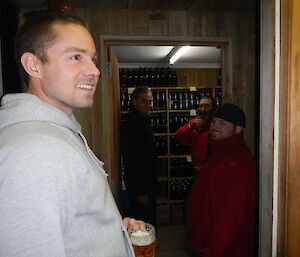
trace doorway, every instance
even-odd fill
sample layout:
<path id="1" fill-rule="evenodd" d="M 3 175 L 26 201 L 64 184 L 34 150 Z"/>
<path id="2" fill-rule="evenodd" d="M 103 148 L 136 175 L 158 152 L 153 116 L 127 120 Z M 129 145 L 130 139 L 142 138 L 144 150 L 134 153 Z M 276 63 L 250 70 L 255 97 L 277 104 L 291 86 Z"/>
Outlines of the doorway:
<path id="1" fill-rule="evenodd" d="M 225 57 L 230 46 L 229 40 L 225 39 L 218 41 L 208 41 L 202 42 L 196 39 L 185 41 L 162 40 L 158 41 L 143 38 L 143 40 L 127 40 L 113 39 L 109 38 L 103 39 L 102 52 L 106 54 L 106 59 L 101 62 L 105 64 L 102 68 L 102 85 L 108 85 L 106 89 L 108 94 L 106 105 L 110 113 L 108 119 L 111 127 L 110 132 L 115 131 L 109 136 L 114 136 L 110 140 L 110 145 L 111 156 L 115 157 L 112 161 L 110 173 L 113 172 L 113 177 L 116 181 L 111 181 L 116 195 L 120 195 L 121 181 L 121 162 L 116 163 L 116 160 L 120 160 L 119 130 L 122 112 L 120 112 L 122 105 L 119 101 L 124 88 L 120 90 L 120 84 L 119 69 L 137 69 L 142 66 L 151 67 L 149 63 L 144 65 L 140 63 L 129 64 L 119 63 L 118 53 L 123 46 L 132 47 L 137 51 L 140 46 L 149 47 L 157 47 L 161 46 L 168 47 L 175 45 L 189 44 L 194 46 L 209 47 L 212 49 L 219 49 L 219 60 L 217 66 L 210 65 L 210 69 L 220 70 L 222 67 L 222 76 L 227 83 L 222 88 L 227 88 L 231 78 L 230 71 L 230 64 L 225 67 L 226 59 Z M 161 172 L 158 184 L 159 197 L 158 202 L 158 208 L 159 224 L 158 228 L 161 235 L 166 235 L 163 240 L 168 236 L 166 225 L 171 226 L 170 228 L 177 232 L 172 234 L 182 235 L 182 237 L 172 238 L 178 243 L 166 244 L 166 241 L 161 242 L 161 247 L 157 250 L 164 253 L 163 257 L 168 252 L 173 252 L 174 256 L 184 256 L 184 199 L 173 199 L 171 188 L 172 178 L 170 182 L 170 169 L 166 172 Z M 174 131 L 165 131 L 165 133 L 156 133 L 160 137 L 166 137 L 168 151 L 170 147 L 170 139 L 167 137 L 174 135 Z M 165 163 L 164 168 L 169 166 L 175 155 L 170 156 L 169 152 L 165 156 L 161 156 L 161 161 Z M 179 90 L 184 90 L 181 83 L 178 87 L 166 88 L 152 88 L 153 93 L 162 90 L 170 91 Z M 157 115 L 164 114 L 168 120 L 173 112 L 156 110 L 153 114 Z M 159 66 L 159 68 L 168 69 L 169 64 L 159 64 L 155 63 L 151 68 Z M 187 155 L 183 156 L 181 154 L 182 159 L 188 160 Z M 192 69 L 201 69 L 194 64 Z M 125 92 L 129 93 L 130 88 L 125 88 Z M 191 90 L 191 87 L 185 87 L 185 89 Z M 212 86 L 212 82 L 206 84 Z M 185 67 L 181 69 L 187 69 L 187 65 Z M 217 75 L 215 83 L 217 84 Z M 120 203 L 122 201 L 119 197 Z"/>
<path id="2" fill-rule="evenodd" d="M 107 117 L 103 119 L 109 122 L 110 129 L 108 129 L 109 136 L 105 138 L 110 140 L 109 148 L 110 146 L 110 156 L 117 156 L 119 157 L 110 159 L 109 169 L 113 178 L 111 182 L 113 191 L 115 191 L 121 186 L 120 181 L 115 180 L 120 177 L 120 164 L 115 161 L 120 159 L 119 152 L 119 121 L 121 120 L 120 113 L 120 84 L 118 71 L 120 67 L 118 60 L 112 49 L 115 46 L 147 46 L 151 47 L 158 46 L 173 46 L 187 44 L 195 46 L 218 47 L 222 53 L 220 62 L 216 68 L 222 67 L 222 77 L 223 101 L 231 101 L 232 84 L 231 86 L 232 76 L 232 66 L 230 63 L 230 58 L 226 58 L 230 53 L 230 42 L 227 38 L 211 39 L 205 38 L 205 42 L 202 38 L 182 38 L 172 39 L 168 38 L 138 37 L 103 36 L 100 40 L 100 51 L 105 54 L 101 56 L 101 68 L 102 72 L 101 81 L 101 85 L 102 95 L 107 95 L 109 96 L 102 100 L 105 102 L 104 106 L 109 107 L 101 113 Z M 120 195 L 117 192 L 116 195 Z"/>

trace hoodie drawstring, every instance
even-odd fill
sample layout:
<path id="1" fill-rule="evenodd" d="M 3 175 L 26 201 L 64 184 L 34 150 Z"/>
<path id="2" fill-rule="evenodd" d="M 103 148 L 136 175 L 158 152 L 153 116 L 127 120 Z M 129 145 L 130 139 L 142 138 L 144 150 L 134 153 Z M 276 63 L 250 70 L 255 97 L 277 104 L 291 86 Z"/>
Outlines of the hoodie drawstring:
<path id="1" fill-rule="evenodd" d="M 79 131 L 77 132 L 80 137 L 84 143 L 86 149 L 88 153 L 88 154 L 95 163 L 100 169 L 102 173 L 103 173 L 106 178 L 108 175 L 103 168 L 104 163 L 98 159 L 88 145 L 87 141 L 83 134 Z"/>

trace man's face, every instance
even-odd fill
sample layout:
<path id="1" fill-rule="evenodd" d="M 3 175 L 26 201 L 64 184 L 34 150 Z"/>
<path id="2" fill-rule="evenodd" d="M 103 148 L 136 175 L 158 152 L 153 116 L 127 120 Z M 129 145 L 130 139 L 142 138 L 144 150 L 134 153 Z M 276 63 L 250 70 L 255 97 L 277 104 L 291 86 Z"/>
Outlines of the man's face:
<path id="1" fill-rule="evenodd" d="M 197 110 L 198 114 L 201 115 L 207 116 L 211 114 L 214 111 L 215 107 L 214 107 L 212 99 L 208 98 L 204 98 L 200 100 L 199 103 Z"/>
<path id="2" fill-rule="evenodd" d="M 54 24 L 52 28 L 57 34 L 55 41 L 46 51 L 48 61 L 44 63 L 39 62 L 39 68 L 41 72 L 41 76 L 40 79 L 42 88 L 41 93 L 38 97 L 42 100 L 62 110 L 69 115 L 72 114 L 74 108 L 81 108 L 90 107 L 93 103 L 93 97 L 99 77 L 100 73 L 95 64 L 96 58 L 96 52 L 94 42 L 89 32 L 83 26 L 76 24 Z"/>
<path id="3" fill-rule="evenodd" d="M 136 110 L 142 114 L 149 114 L 149 113 L 151 110 L 152 105 L 153 97 L 151 92 L 147 92 L 149 93 L 140 93 L 137 99 L 133 99 L 133 105 L 135 109 Z"/>
<path id="4" fill-rule="evenodd" d="M 241 132 L 241 128 L 240 126 L 236 126 L 232 123 L 216 117 L 213 117 L 210 126 L 210 137 L 212 141 L 216 141 L 228 138 Z"/>

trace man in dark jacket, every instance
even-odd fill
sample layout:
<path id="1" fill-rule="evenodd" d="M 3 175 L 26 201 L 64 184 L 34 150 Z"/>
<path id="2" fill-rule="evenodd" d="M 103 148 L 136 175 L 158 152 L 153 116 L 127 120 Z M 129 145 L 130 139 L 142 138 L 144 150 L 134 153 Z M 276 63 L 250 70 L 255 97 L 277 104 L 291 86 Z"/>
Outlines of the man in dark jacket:
<path id="1" fill-rule="evenodd" d="M 130 215 L 133 217 L 138 217 L 149 223 L 156 224 L 156 202 L 155 191 L 158 167 L 158 160 L 153 133 L 149 125 L 148 117 L 151 110 L 152 102 L 153 99 L 151 90 L 147 87 L 138 87 L 133 91 L 132 98 L 132 111 L 126 115 L 121 128 L 121 137 L 122 153 L 125 170 L 124 171 L 124 179 L 129 198 L 130 206 Z"/>
<path id="2" fill-rule="evenodd" d="M 191 252 L 191 256 L 210 257 L 251 257 L 255 256 L 255 222 L 256 200 L 256 182 L 255 161 L 251 153 L 243 140 L 243 130 L 245 126 L 245 117 L 244 113 L 238 106 L 231 104 L 222 104 L 212 115 L 212 119 L 210 130 L 211 156 L 200 170 L 193 184 L 188 196 L 187 203 L 187 247 Z"/>

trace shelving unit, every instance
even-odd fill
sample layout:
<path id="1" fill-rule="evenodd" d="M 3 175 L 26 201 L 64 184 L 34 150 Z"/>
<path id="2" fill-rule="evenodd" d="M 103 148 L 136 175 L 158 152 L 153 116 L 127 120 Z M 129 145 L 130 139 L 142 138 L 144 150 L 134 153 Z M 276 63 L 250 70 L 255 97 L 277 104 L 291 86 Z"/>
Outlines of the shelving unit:
<path id="1" fill-rule="evenodd" d="M 221 103 L 222 92 L 222 88 L 216 84 L 212 86 L 180 87 L 150 87 L 153 94 L 153 110 L 150 114 L 150 121 L 156 140 L 159 157 L 161 164 L 161 168 L 158 174 L 157 195 L 158 224 L 178 223 L 183 222 L 185 199 L 194 178 L 194 171 L 190 154 L 190 146 L 177 143 L 175 139 L 175 133 L 177 129 L 187 123 L 188 121 L 196 116 L 196 112 L 195 108 L 201 96 L 208 95 L 215 96 L 217 105 Z M 131 94 L 135 88 L 121 88 L 121 116 L 129 111 L 129 103 L 131 99 Z M 216 81 L 218 73 L 216 71 Z"/>

